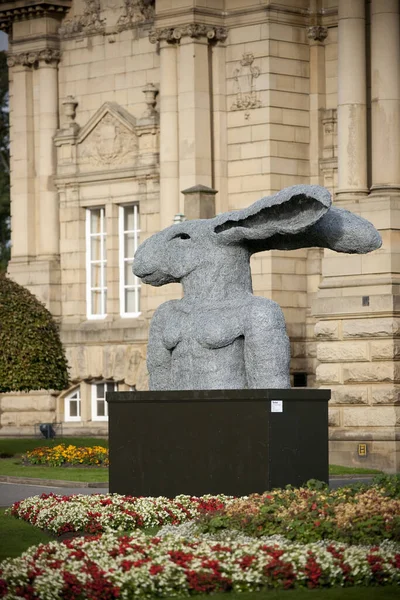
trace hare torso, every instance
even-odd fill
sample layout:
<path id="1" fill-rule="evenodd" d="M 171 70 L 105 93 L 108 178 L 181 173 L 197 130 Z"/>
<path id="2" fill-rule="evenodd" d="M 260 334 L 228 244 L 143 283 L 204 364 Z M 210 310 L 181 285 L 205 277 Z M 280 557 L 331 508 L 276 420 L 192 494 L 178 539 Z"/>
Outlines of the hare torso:
<path id="1" fill-rule="evenodd" d="M 163 336 L 163 344 L 171 353 L 171 379 L 172 389 L 224 389 L 247 388 L 244 358 L 244 335 L 246 310 L 243 304 L 234 303 L 221 305 L 216 304 L 209 308 L 201 307 L 188 310 L 183 303 L 177 302 L 172 305 L 166 320 Z"/>

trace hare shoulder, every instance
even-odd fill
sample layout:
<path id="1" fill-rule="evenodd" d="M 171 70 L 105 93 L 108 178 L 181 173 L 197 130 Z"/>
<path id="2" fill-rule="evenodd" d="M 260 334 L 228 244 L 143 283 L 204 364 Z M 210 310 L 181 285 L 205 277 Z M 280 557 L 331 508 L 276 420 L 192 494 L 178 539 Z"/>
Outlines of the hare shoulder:
<path id="1" fill-rule="evenodd" d="M 290 358 L 290 343 L 287 335 L 283 313 L 278 304 L 273 301 L 263 297 L 253 296 L 249 306 L 248 315 L 245 321 L 244 338 L 244 356 L 248 388 L 290 388 L 289 370 Z"/>

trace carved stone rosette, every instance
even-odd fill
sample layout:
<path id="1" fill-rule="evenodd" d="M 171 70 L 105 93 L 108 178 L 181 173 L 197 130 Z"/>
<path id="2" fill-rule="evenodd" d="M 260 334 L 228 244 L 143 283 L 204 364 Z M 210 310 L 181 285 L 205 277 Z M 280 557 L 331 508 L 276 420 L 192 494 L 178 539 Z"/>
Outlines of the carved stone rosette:
<path id="1" fill-rule="evenodd" d="M 191 38 L 197 38 L 205 37 L 211 41 L 225 41 L 228 34 L 228 29 L 224 27 L 218 27 L 202 24 L 193 23 L 193 24 L 184 25 L 174 28 L 154 29 L 149 34 L 149 41 L 152 43 L 156 43 L 162 41 L 166 41 L 170 43 L 176 43 L 183 37 L 187 36 Z"/>
<path id="2" fill-rule="evenodd" d="M 8 67 L 13 67 L 17 65 L 22 66 L 31 67 L 41 62 L 45 62 L 46 64 L 57 63 L 61 60 L 61 54 L 60 50 L 51 48 L 46 48 L 39 51 L 33 51 L 24 53 L 12 54 L 8 54 L 7 59 L 7 63 Z"/>
<path id="3" fill-rule="evenodd" d="M 311 26 L 307 27 L 307 35 L 308 39 L 315 41 L 323 42 L 326 38 L 328 34 L 328 28 L 320 25 L 313 25 L 315 26 Z"/>

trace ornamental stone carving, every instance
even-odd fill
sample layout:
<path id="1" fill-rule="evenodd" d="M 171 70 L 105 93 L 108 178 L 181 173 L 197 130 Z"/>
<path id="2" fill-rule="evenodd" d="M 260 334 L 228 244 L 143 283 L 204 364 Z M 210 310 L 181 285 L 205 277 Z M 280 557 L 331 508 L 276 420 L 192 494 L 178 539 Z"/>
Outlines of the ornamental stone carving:
<path id="1" fill-rule="evenodd" d="M 12 54 L 8 54 L 7 61 L 8 67 L 21 66 L 31 67 L 41 62 L 42 61 L 48 64 L 54 63 L 58 63 L 61 58 L 61 54 L 60 50 L 53 48 L 46 48 L 40 51 L 33 51 L 24 53 Z"/>
<path id="2" fill-rule="evenodd" d="M 119 32 L 126 29 L 130 29 L 135 25 L 140 22 L 154 19 L 155 9 L 155 0 L 124 0 L 124 11 L 117 21 L 117 28 Z"/>
<path id="3" fill-rule="evenodd" d="M 88 34 L 102 33 L 105 30 L 104 19 L 101 19 L 101 4 L 100 0 L 84 0 L 84 11 L 82 15 L 77 15 L 64 21 L 59 31 L 60 37 L 65 38 L 72 37 L 75 35 L 83 33 Z"/>
<path id="4" fill-rule="evenodd" d="M 61 37 L 66 38 L 73 37 L 77 35 L 91 35 L 103 33 L 111 28 L 116 33 L 126 29 L 130 29 L 139 23 L 153 19 L 155 11 L 155 0 L 83 0 L 84 4 L 84 13 L 65 20 L 59 31 Z"/>
<path id="5" fill-rule="evenodd" d="M 138 152 L 138 137 L 136 131 L 136 119 L 127 111 L 117 104 L 112 102 L 106 102 L 80 131 L 77 139 L 79 168 L 81 172 L 88 171 L 98 168 L 100 169 L 123 166 L 128 164 L 132 166 L 136 164 Z"/>
<path id="6" fill-rule="evenodd" d="M 324 41 L 328 34 L 328 31 L 327 27 L 322 26 L 318 25 L 314 25 L 307 28 L 307 37 L 311 40 L 316 41 L 320 41 L 320 42 Z"/>
<path id="7" fill-rule="evenodd" d="M 109 167 L 134 162 L 137 155 L 137 138 L 129 131 L 111 114 L 106 114 L 88 138 L 83 142 L 79 153 L 80 157 L 84 162 L 94 166 Z"/>
<path id="8" fill-rule="evenodd" d="M 225 41 L 228 33 L 228 29 L 224 27 L 218 27 L 207 25 L 194 23 L 172 28 L 156 29 L 151 31 L 149 35 L 149 41 L 152 43 L 156 43 L 162 41 L 166 41 L 170 43 L 176 43 L 183 37 L 187 36 L 191 38 L 199 38 L 204 37 L 211 41 Z"/>
<path id="9" fill-rule="evenodd" d="M 235 69 L 233 74 L 235 85 L 236 97 L 231 106 L 231 110 L 245 110 L 257 108 L 261 107 L 261 101 L 258 96 L 255 86 L 255 82 L 260 74 L 260 68 L 254 64 L 254 55 L 248 52 L 243 54 L 240 63 L 240 67 Z"/>

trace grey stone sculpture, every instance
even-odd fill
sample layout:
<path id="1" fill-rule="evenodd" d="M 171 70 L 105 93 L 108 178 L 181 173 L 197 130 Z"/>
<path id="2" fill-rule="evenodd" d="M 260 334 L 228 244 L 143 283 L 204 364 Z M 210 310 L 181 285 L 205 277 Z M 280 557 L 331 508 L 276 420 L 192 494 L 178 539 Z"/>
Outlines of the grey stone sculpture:
<path id="1" fill-rule="evenodd" d="M 250 256 L 256 252 L 275 249 L 284 250 L 312 247 L 322 247 L 345 253 L 366 253 L 381 247 L 380 235 L 370 222 L 348 211 L 331 206 L 330 192 L 319 186 L 298 185 L 287 188 L 272 196 L 263 198 L 243 210 L 226 213 L 213 218 L 188 221 L 173 225 L 152 236 L 140 245 L 134 257 L 133 272 L 145 283 L 158 287 L 173 282 L 182 282 L 184 294 L 182 299 L 165 302 L 155 311 L 150 328 L 147 362 L 151 390 L 278 388 L 290 388 L 289 375 L 290 348 L 282 311 L 276 303 L 266 298 L 253 296 L 250 267 Z"/>

